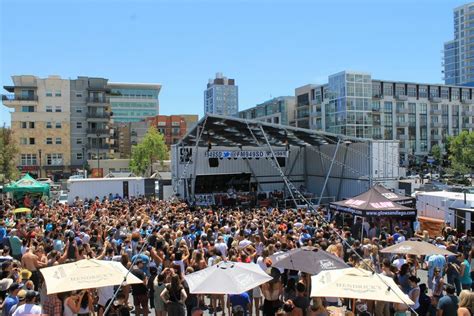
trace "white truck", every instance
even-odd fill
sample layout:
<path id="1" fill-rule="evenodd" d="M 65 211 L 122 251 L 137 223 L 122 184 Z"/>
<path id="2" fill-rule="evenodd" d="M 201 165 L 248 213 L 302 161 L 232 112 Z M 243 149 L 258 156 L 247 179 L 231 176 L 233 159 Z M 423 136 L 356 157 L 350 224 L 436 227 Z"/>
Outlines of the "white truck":
<path id="1" fill-rule="evenodd" d="M 104 196 L 108 196 L 110 193 L 115 196 L 117 193 L 121 197 L 135 197 L 141 195 L 154 196 L 155 192 L 155 179 L 148 179 L 140 177 L 127 177 L 125 178 L 98 178 L 76 179 L 71 179 L 67 181 L 69 190 L 68 197 L 68 203 L 72 203 L 77 195 L 81 199 L 94 199 L 97 195 L 101 200 Z"/>

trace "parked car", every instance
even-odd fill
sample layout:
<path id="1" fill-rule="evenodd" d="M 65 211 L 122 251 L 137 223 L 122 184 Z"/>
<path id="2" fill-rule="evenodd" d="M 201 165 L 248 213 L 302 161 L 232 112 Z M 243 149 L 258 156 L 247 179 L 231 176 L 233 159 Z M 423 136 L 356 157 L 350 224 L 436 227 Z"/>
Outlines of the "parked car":
<path id="1" fill-rule="evenodd" d="M 38 182 L 47 183 L 51 185 L 54 184 L 54 181 L 49 178 L 40 178 L 36 179 Z"/>

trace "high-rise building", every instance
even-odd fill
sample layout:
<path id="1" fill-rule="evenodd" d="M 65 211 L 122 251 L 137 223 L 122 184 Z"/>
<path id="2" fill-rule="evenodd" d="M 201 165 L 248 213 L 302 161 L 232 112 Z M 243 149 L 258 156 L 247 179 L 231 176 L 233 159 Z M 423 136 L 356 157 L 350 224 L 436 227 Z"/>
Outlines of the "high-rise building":
<path id="1" fill-rule="evenodd" d="M 4 89 L 10 93 L 2 96 L 3 104 L 15 110 L 11 114 L 11 126 L 14 137 L 18 145 L 17 165 L 22 172 L 28 172 L 34 175 L 41 176 L 48 175 L 58 177 L 70 171 L 71 156 L 70 131 L 70 82 L 57 76 L 50 76 L 44 79 L 29 75 L 12 76 L 13 86 L 5 86 Z"/>
<path id="2" fill-rule="evenodd" d="M 161 89 L 161 84 L 137 83 L 109 83 L 108 87 L 110 90 L 110 99 L 111 109 L 114 118 L 114 122 L 118 123 L 131 122 L 138 122 L 148 117 L 159 115 L 159 101 L 158 96 Z"/>
<path id="3" fill-rule="evenodd" d="M 295 100 L 296 100 L 294 96 L 279 96 L 266 101 L 253 107 L 239 112 L 238 115 L 240 118 L 258 120 L 270 123 L 285 125 L 295 126 Z"/>
<path id="4" fill-rule="evenodd" d="M 474 64 L 473 60 L 474 56 L 474 2 L 473 2 L 454 8 L 454 39 L 444 43 L 444 56 L 443 60 L 445 85 L 463 85 L 474 86 Z"/>
<path id="5" fill-rule="evenodd" d="M 329 76 L 328 83 L 320 85 L 308 85 L 295 89 L 297 104 L 296 108 L 297 126 L 306 128 L 308 122 L 311 129 L 323 130 L 329 132 L 357 137 L 400 141 L 401 161 L 407 163 L 414 155 L 420 156 L 428 155 L 433 145 L 445 146 L 447 137 L 451 135 L 458 135 L 462 130 L 474 131 L 474 88 L 467 86 L 456 86 L 382 80 L 372 79 L 370 73 L 348 71 L 344 71 L 339 73 Z"/>
<path id="6" fill-rule="evenodd" d="M 204 92 L 204 113 L 232 116 L 236 114 L 239 110 L 238 103 L 238 86 L 235 85 L 235 80 L 223 76 L 222 73 L 217 73 L 215 79 L 209 79 L 206 90 Z"/>

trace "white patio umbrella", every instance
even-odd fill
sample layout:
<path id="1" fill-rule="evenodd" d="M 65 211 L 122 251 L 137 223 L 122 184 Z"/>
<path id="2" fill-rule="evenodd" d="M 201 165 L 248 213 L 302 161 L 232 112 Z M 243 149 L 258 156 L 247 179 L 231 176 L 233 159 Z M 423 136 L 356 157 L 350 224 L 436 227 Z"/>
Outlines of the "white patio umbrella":
<path id="1" fill-rule="evenodd" d="M 394 253 L 401 254 L 424 255 L 433 255 L 437 254 L 446 255 L 454 255 L 454 253 L 427 242 L 424 241 L 408 240 L 388 247 L 381 250 L 382 253 Z"/>
<path id="2" fill-rule="evenodd" d="M 267 282 L 273 278 L 265 273 L 258 265 L 251 263 L 229 262 L 221 262 L 217 264 L 191 274 L 187 275 L 184 277 L 190 289 L 190 293 L 197 294 L 240 294 Z"/>
<path id="3" fill-rule="evenodd" d="M 51 294 L 98 287 L 118 285 L 122 283 L 126 275 L 126 284 L 138 284 L 144 282 L 130 273 L 127 275 L 128 270 L 119 262 L 90 259 L 85 259 L 76 262 L 49 267 L 40 270 L 44 278 L 47 288 L 47 294 Z"/>
<path id="4" fill-rule="evenodd" d="M 405 294 L 401 290 L 392 279 L 383 275 L 378 275 L 374 274 L 370 271 L 354 268 L 348 268 L 344 269 L 321 271 L 318 275 L 311 277 L 311 297 L 334 297 L 371 300 L 378 301 L 392 302 L 412 305 L 414 302 Z"/>

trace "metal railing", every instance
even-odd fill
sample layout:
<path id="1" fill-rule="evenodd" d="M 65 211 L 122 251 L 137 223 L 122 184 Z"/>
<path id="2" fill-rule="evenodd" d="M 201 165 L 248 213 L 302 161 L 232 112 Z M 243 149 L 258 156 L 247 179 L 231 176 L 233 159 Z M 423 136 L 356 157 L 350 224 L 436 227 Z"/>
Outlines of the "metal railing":
<path id="1" fill-rule="evenodd" d="M 24 96 L 20 95 L 10 94 L 7 95 L 3 94 L 2 97 L 2 101 L 36 101 L 38 100 L 38 96 L 35 95 L 31 96 Z"/>
<path id="2" fill-rule="evenodd" d="M 110 103 L 110 99 L 107 97 L 87 97 L 86 100 L 87 103 L 96 103 L 105 104 Z"/>
<path id="3" fill-rule="evenodd" d="M 108 119 L 110 118 L 110 114 L 108 113 L 89 113 L 89 111 L 86 115 L 86 118 L 91 118 L 104 119 Z"/>
<path id="4" fill-rule="evenodd" d="M 88 128 L 87 130 L 87 134 L 109 134 L 109 129 L 101 128 Z"/>

